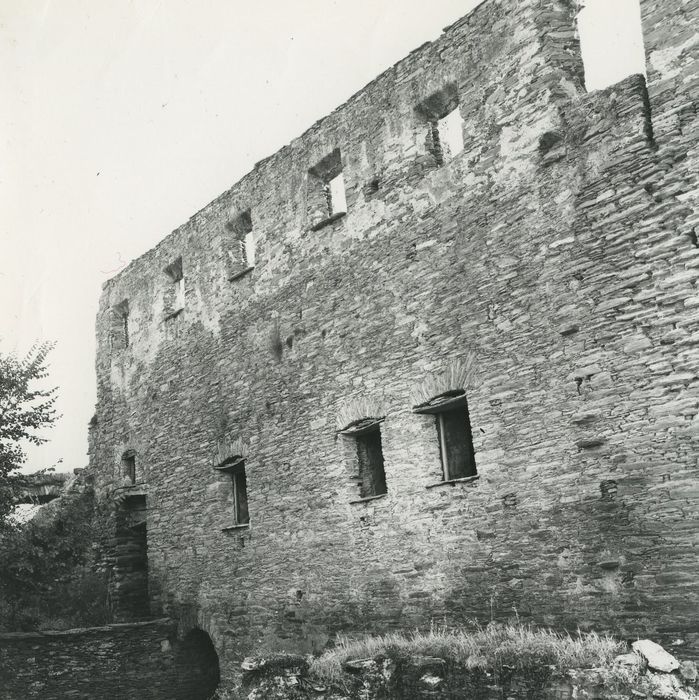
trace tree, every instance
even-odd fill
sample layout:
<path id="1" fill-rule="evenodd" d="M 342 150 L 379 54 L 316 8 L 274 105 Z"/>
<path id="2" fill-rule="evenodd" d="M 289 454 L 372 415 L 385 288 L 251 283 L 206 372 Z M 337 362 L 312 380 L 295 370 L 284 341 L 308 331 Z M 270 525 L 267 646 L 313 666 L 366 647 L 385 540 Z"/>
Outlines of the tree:
<path id="1" fill-rule="evenodd" d="M 14 488 L 11 472 L 16 471 L 26 460 L 25 447 L 26 443 L 37 445 L 44 443 L 46 439 L 37 432 L 52 425 L 58 418 L 54 405 L 57 397 L 55 388 L 47 389 L 37 388 L 35 384 L 45 379 L 48 375 L 46 364 L 47 355 L 54 348 L 54 343 L 41 343 L 33 346 L 24 358 L 20 359 L 13 354 L 4 355 L 0 354 L 0 526 L 12 508 Z"/>

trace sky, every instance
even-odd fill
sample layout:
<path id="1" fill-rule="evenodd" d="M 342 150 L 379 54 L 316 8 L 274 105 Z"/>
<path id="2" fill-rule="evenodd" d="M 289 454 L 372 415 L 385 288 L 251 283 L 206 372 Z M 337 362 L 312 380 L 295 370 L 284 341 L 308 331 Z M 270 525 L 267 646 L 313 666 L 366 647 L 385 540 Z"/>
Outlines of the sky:
<path id="1" fill-rule="evenodd" d="M 25 353 L 37 339 L 57 342 L 50 356 L 50 384 L 58 386 L 60 422 L 44 435 L 50 440 L 42 447 L 29 447 L 25 472 L 52 466 L 69 471 L 87 464 L 87 424 L 95 409 L 94 324 L 102 283 L 151 247 L 248 172 L 257 161 L 275 152 L 386 69 L 477 5 L 482 0 L 430 0 L 429 13 L 423 0 L 264 0 L 254 3 L 235 0 L 0 0 L 0 261 L 0 352 Z M 588 0 L 580 20 L 588 90 L 603 87 L 644 68 L 637 0 Z"/>

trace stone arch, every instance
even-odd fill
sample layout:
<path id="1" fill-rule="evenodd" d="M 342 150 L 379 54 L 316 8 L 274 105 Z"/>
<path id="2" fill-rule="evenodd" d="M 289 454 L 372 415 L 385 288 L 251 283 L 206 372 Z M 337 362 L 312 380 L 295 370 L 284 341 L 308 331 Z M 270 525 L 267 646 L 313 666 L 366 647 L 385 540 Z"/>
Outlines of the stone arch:
<path id="1" fill-rule="evenodd" d="M 219 658 L 211 637 L 204 631 L 198 628 L 193 628 L 178 642 L 176 652 L 176 660 L 177 685 L 180 698 L 190 700 L 209 700 L 214 694 L 219 684 L 220 678 Z"/>

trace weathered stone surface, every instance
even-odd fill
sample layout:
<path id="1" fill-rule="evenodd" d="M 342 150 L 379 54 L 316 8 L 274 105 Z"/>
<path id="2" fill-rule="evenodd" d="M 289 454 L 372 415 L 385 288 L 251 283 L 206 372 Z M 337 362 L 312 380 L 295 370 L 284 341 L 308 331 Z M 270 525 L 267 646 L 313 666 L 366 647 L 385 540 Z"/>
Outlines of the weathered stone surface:
<path id="1" fill-rule="evenodd" d="M 663 673 L 659 674 L 653 674 L 649 676 L 650 689 L 652 697 L 667 700 L 673 700 L 678 697 L 680 689 L 680 685 L 677 679 L 671 675 Z"/>
<path id="2" fill-rule="evenodd" d="M 322 686 L 305 672 L 301 672 L 291 656 L 287 657 L 287 666 L 280 656 L 280 665 L 268 667 L 267 672 L 246 674 L 244 678 L 244 696 L 251 700 L 267 698 L 280 698 L 338 700 L 458 700 L 462 698 L 479 698 L 489 700 L 536 698 L 542 700 L 573 700 L 577 698 L 595 698 L 607 700 L 625 700 L 629 698 L 671 700 L 697 700 L 696 690 L 672 674 L 646 672 L 644 668 L 631 669 L 632 664 L 638 667 L 638 654 L 632 653 L 617 658 L 614 665 L 622 658 L 626 667 L 620 672 L 605 668 L 579 668 L 563 673 L 550 666 L 528 666 L 524 668 L 504 668 L 499 671 L 465 668 L 462 664 L 436 659 L 398 658 L 394 661 L 381 656 L 374 659 L 361 659 L 348 662 L 349 675 Z M 425 665 L 437 666 L 439 673 L 417 671 Z"/>
<path id="3" fill-rule="evenodd" d="M 679 668 L 679 662 L 661 646 L 651 640 L 645 639 L 633 642 L 632 647 L 636 653 L 643 657 L 651 670 L 665 673 L 669 673 Z"/>
<path id="4" fill-rule="evenodd" d="M 18 700 L 35 698 L 39 700 L 116 700 L 208 700 L 218 677 L 218 668 L 203 667 L 200 647 L 175 639 L 176 626 L 169 620 L 146 622 L 56 632 L 0 633 L 0 700 Z"/>
<path id="5" fill-rule="evenodd" d="M 631 652 L 624 654 L 620 655 L 615 658 L 614 663 L 618 664 L 623 666 L 634 667 L 638 666 L 641 661 L 641 656 L 635 653 Z M 645 664 L 645 661 L 641 662 Z"/>
<path id="6" fill-rule="evenodd" d="M 695 661 L 687 660 L 680 663 L 679 671 L 682 678 L 686 681 L 691 683 L 695 683 L 699 676 L 699 675 Z"/>
<path id="7" fill-rule="evenodd" d="M 254 647 L 303 653 L 322 650 L 339 631 L 354 634 L 513 616 L 562 627 L 613 630 L 626 637 L 682 638 L 690 655 L 699 652 L 697 433 L 699 392 L 699 316 L 696 305 L 697 238 L 697 46 L 688 42 L 699 19 L 698 0 L 683 1 L 681 11 L 660 0 L 641 1 L 649 71 L 592 94 L 584 92 L 573 2 L 488 0 L 437 39 L 415 51 L 283 149 L 275 153 L 104 286 L 97 322 L 97 413 L 90 437 L 91 471 L 105 500 L 118 488 L 143 490 L 147 541 L 123 543 L 148 554 L 147 593 L 151 611 L 198 622 L 213 638 L 227 679 L 240 675 L 239 663 Z M 443 479 L 435 418 L 411 412 L 414 387 L 473 351 L 474 379 L 466 390 L 478 481 L 428 488 Z M 352 443 L 337 433 L 336 419 L 347 401 L 366 398 L 385 407 L 380 426 L 387 493 L 368 501 L 359 498 Z M 436 157 L 432 130 L 417 106 L 459 100 L 465 150 L 452 158 Z M 233 475 L 212 468 L 218 441 L 239 438 L 247 445 L 246 470 L 249 523 L 233 522 Z M 339 147 L 348 211 L 319 223 L 315 218 L 328 199 L 313 183 Z M 136 614 L 145 601 L 146 577 L 122 571 L 120 557 L 113 581 L 119 601 L 133 582 L 126 614 Z M 113 313 L 128 299 L 129 346 L 115 342 Z M 254 270 L 241 257 L 239 234 L 251 226 L 256 243 Z M 138 485 L 123 487 L 122 456 L 133 449 Z M 184 294 L 172 274 L 178 260 L 184 273 Z"/>

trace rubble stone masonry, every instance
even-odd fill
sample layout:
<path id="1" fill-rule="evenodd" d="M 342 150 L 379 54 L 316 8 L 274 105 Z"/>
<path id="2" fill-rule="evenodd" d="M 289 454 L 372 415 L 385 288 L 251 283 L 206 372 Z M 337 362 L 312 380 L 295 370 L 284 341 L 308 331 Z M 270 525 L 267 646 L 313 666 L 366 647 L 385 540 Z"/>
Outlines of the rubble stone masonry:
<path id="1" fill-rule="evenodd" d="M 100 700 L 209 700 L 210 693 L 203 694 L 202 689 L 216 684 L 218 668 L 212 665 L 216 658 L 208 659 L 196 644 L 175 640 L 176 627 L 170 620 L 162 619 L 153 621 L 65 631 L 0 633 L 0 700 L 65 700 L 71 698 Z"/>
<path id="2" fill-rule="evenodd" d="M 685 656 L 699 650 L 699 590 L 697 579 L 699 402 L 698 55 L 699 1 L 642 0 L 648 79 L 634 75 L 604 91 L 585 92 L 572 0 L 489 0 L 418 49 L 256 168 L 104 286 L 97 323 L 97 409 L 90 436 L 91 464 L 100 493 L 141 513 L 144 496 L 147 548 L 151 615 L 166 614 L 210 634 L 221 660 L 222 677 L 232 677 L 241 656 L 260 649 L 302 652 L 320 650 L 338 633 L 380 632 L 438 622 L 519 618 L 562 627 L 603 630 L 685 643 Z M 478 477 L 444 484 L 435 417 L 412 412 L 414 392 L 430 377 L 471 356 L 474 364 L 466 395 Z M 381 408 L 380 428 L 387 494 L 360 499 L 349 437 L 337 434 L 342 414 L 361 403 Z M 244 445 L 249 524 L 236 521 L 232 472 L 221 467 L 221 444 Z M 452 157 L 435 147 L 436 119 L 458 102 L 465 149 Z M 336 195 L 340 168 L 346 192 L 346 215 Z M 241 242 L 252 232 L 254 260 Z"/>

